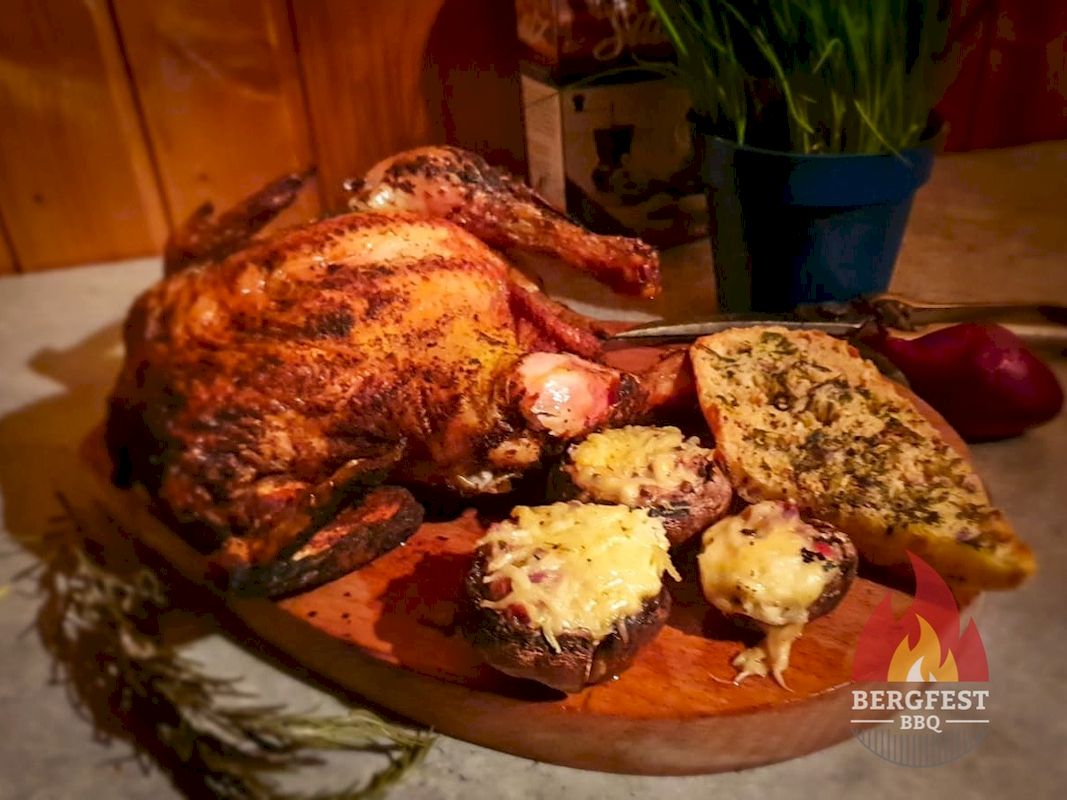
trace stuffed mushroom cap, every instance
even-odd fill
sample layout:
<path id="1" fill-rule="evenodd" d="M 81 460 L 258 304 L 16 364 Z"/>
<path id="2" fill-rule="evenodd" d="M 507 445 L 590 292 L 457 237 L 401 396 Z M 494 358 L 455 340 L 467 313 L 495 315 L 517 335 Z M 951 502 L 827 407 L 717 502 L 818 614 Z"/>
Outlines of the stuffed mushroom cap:
<path id="1" fill-rule="evenodd" d="M 663 583 L 665 573 L 678 578 L 668 554 L 669 544 L 660 522 L 641 509 L 569 502 L 537 507 L 517 506 L 510 519 L 492 525 L 480 542 L 467 586 L 475 606 L 473 640 L 491 665 L 507 674 L 533 679 L 568 692 L 618 673 L 631 663 L 639 647 L 652 638 L 664 624 L 671 603 Z"/>
<path id="2" fill-rule="evenodd" d="M 730 618 L 762 629 L 768 637 L 760 646 L 744 651 L 734 662 L 740 671 L 739 680 L 751 674 L 766 675 L 769 670 L 781 684 L 793 641 L 800 636 L 805 623 L 831 611 L 844 596 L 856 573 L 858 558 L 854 546 L 845 534 L 825 522 L 803 520 L 795 504 L 785 501 L 763 501 L 718 522 L 704 533 L 698 562 L 702 589 L 709 602 Z"/>
<path id="3" fill-rule="evenodd" d="M 701 445 L 697 437 L 685 437 L 678 428 L 669 426 L 626 426 L 597 432 L 570 447 L 561 468 L 560 495 L 587 502 L 620 504 L 632 508 L 646 508 L 651 515 L 661 520 L 673 546 L 688 540 L 726 513 L 733 495 L 730 483 L 715 462 L 715 450 Z"/>

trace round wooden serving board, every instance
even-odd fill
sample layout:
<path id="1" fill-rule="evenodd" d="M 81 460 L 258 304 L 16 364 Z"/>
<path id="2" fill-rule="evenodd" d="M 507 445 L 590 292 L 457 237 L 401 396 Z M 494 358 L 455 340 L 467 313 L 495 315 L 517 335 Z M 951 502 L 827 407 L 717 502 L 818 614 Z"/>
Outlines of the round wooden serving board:
<path id="1" fill-rule="evenodd" d="M 472 511 L 452 521 L 424 524 L 405 544 L 355 572 L 300 596 L 281 601 L 228 597 L 224 601 L 257 636 L 277 647 L 318 676 L 440 732 L 495 749 L 562 765 L 622 773 L 687 774 L 734 770 L 793 758 L 840 742 L 849 736 L 850 674 L 855 643 L 872 610 L 892 590 L 860 577 L 834 612 L 810 624 L 793 649 L 787 689 L 760 677 L 733 686 L 731 659 L 755 639 L 726 622 L 700 595 L 692 552 L 676 560 L 684 581 L 670 586 L 675 604 L 665 629 L 619 678 L 569 696 L 497 673 L 486 665 L 457 629 L 463 577 L 482 527 Z M 120 524 L 194 581 L 202 581 L 205 559 L 151 513 L 140 492 L 118 490 L 109 482 L 110 467 L 99 430 L 84 443 L 83 452 L 94 478 L 93 495 Z"/>

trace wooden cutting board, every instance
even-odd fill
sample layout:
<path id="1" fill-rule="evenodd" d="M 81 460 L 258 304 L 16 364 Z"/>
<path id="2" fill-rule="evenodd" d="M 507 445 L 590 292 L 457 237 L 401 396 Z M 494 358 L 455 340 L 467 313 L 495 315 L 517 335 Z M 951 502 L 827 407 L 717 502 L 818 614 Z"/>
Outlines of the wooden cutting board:
<path id="1" fill-rule="evenodd" d="M 872 610 L 892 589 L 860 577 L 835 612 L 810 624 L 793 649 L 787 689 L 760 677 L 733 686 L 731 659 L 755 639 L 726 622 L 702 597 L 695 576 L 694 552 L 675 560 L 684 580 L 670 587 L 675 602 L 665 629 L 619 678 L 570 696 L 496 673 L 482 661 L 457 630 L 463 576 L 482 528 L 472 510 L 453 520 L 424 524 L 405 544 L 360 570 L 307 593 L 281 601 L 228 597 L 223 600 L 256 636 L 284 652 L 316 676 L 440 732 L 498 750 L 566 766 L 627 773 L 678 775 L 733 770 L 790 759 L 834 744 L 849 737 L 850 673 L 856 641 Z M 82 446 L 94 496 L 115 520 L 207 592 L 204 557 L 153 516 L 140 492 L 119 490 L 109 482 L 110 466 L 99 429 Z"/>

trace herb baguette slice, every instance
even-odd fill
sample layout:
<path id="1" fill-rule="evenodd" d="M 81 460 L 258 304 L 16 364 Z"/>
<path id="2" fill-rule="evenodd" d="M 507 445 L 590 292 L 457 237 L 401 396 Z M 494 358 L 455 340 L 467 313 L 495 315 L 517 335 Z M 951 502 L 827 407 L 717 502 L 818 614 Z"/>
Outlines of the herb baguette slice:
<path id="1" fill-rule="evenodd" d="M 806 514 L 833 524 L 850 535 L 863 558 L 878 565 L 907 565 L 906 550 L 928 561 L 958 593 L 1015 587 L 1035 570 L 1032 554 L 991 501 L 974 471 L 898 388 L 846 343 L 819 332 L 762 327 L 729 330 L 696 340 L 691 349 L 701 408 L 716 438 L 717 452 L 739 495 L 749 502 L 792 499 Z"/>

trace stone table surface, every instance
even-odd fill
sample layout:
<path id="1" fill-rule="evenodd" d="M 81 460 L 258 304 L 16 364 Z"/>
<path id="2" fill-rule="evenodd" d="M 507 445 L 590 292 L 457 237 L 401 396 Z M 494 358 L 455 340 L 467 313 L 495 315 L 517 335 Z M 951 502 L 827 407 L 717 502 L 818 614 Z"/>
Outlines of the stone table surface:
<path id="1" fill-rule="evenodd" d="M 635 777 L 581 771 L 532 762 L 442 736 L 424 763 L 391 793 L 393 797 L 432 800 L 472 797 L 511 798 L 689 797 L 774 798 L 1006 798 L 1024 793 L 1032 800 L 1067 797 L 1067 533 L 1067 418 L 1061 417 L 1017 439 L 974 447 L 974 457 L 994 496 L 1036 552 L 1041 571 L 1023 590 L 985 597 L 979 623 L 989 657 L 993 692 L 990 731 L 977 750 L 958 761 L 938 768 L 914 769 L 886 764 L 854 741 L 794 761 L 738 773 L 680 778 Z M 99 419 L 120 358 L 119 327 L 127 305 L 160 274 L 158 260 L 147 259 L 0 279 L 0 721 L 0 800 L 31 798 L 164 798 L 181 796 L 164 775 L 133 760 L 127 742 L 101 743 L 61 686 L 50 683 L 50 661 L 32 624 L 41 599 L 17 575 L 35 561 L 16 541 L 40 537 L 57 509 L 54 491 L 77 465 L 73 448 Z M 931 183 L 919 194 L 892 288 L 929 299 L 1026 299 L 1067 302 L 1067 144 L 1058 143 L 940 158 Z M 208 627 L 185 648 L 215 675 L 240 677 L 248 690 L 296 709 L 337 710 L 342 703 L 266 662 Z M 667 254 L 665 298 L 649 311 L 630 307 L 634 316 L 693 314 L 713 296 L 706 243 L 695 243 Z M 378 766 L 361 756 L 345 756 L 296 780 L 304 788 L 323 790 Z M 548 283 L 563 295 L 600 306 L 606 301 L 592 289 L 555 276 Z M 1067 358 L 1052 359 L 1061 383 L 1067 384 Z"/>

